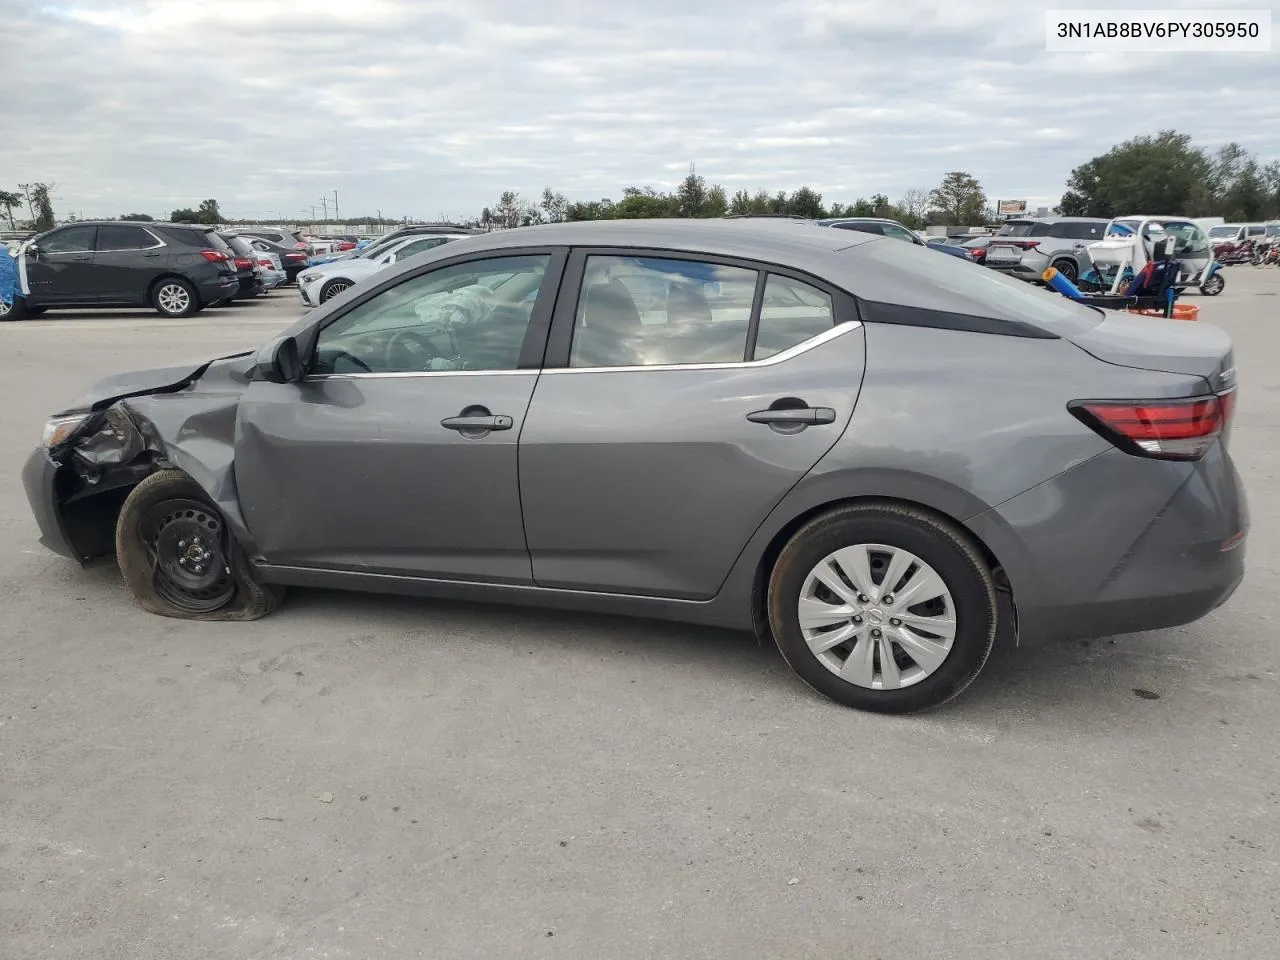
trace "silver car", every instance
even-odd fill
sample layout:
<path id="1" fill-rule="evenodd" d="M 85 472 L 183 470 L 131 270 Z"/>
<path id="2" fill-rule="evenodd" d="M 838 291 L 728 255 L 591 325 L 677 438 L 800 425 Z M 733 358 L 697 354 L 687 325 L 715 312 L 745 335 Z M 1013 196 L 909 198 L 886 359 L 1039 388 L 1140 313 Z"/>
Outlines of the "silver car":
<path id="1" fill-rule="evenodd" d="M 886 712 L 916 711 L 952 699 L 980 673 L 1001 624 L 1025 642 L 1166 628 L 1194 621 L 1228 600 L 1243 576 L 1247 504 L 1227 447 L 1236 387 L 1232 343 L 1221 329 L 1098 310 L 909 243 L 795 222 L 662 220 L 554 224 L 458 240 L 391 268 L 319 308 L 255 352 L 105 379 L 51 420 L 23 475 L 45 546 L 80 561 L 114 552 L 130 591 L 145 610 L 176 618 L 246 620 L 272 612 L 287 585 L 405 593 L 611 612 L 739 628 L 770 635 L 800 678 L 839 703 Z"/>
<path id="2" fill-rule="evenodd" d="M 1094 218 L 1052 217 L 1011 219 L 1002 224 L 987 246 L 984 262 L 988 267 L 1028 281 L 1039 281 L 1048 267 L 1054 267 L 1073 283 L 1092 266 L 1083 248 L 1089 244 L 1103 239 L 1110 220 Z"/>
<path id="3" fill-rule="evenodd" d="M 310 309 L 338 295 L 357 283 L 402 260 L 457 239 L 458 235 L 421 235 L 406 237 L 389 245 L 372 248 L 352 258 L 332 261 L 310 267 L 298 275 L 298 289 L 303 308 Z"/>

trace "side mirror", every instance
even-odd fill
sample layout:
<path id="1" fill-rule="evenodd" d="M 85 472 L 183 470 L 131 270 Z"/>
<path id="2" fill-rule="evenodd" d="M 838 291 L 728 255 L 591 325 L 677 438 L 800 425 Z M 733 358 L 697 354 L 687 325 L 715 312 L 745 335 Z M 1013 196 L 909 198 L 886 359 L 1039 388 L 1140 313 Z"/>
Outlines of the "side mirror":
<path id="1" fill-rule="evenodd" d="M 301 379 L 302 373 L 297 341 L 292 337 L 283 337 L 272 341 L 261 347 L 255 356 L 254 365 L 249 374 L 252 380 L 276 383 L 292 383 Z"/>
<path id="2" fill-rule="evenodd" d="M 36 244 L 31 244 L 26 247 L 26 254 L 31 257 L 38 260 L 39 258 L 39 248 Z"/>

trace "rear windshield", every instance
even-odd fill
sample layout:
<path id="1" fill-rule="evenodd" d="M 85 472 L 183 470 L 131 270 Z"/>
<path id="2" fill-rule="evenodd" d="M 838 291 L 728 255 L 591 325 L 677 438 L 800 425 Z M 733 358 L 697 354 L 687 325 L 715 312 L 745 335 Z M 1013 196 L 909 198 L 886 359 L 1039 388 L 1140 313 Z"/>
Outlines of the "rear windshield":
<path id="1" fill-rule="evenodd" d="M 997 236 L 1025 237 L 1032 236 L 1047 236 L 1049 232 L 1049 225 L 1044 223 L 1032 221 L 1008 221 L 997 230 Z"/>
<path id="2" fill-rule="evenodd" d="M 926 247 L 883 241 L 875 241 L 852 248 L 851 253 L 871 269 L 859 270 L 853 295 L 869 300 L 915 308 L 1026 323 L 1062 337 L 1072 336 L 1093 328 L 1104 318 L 1100 310 L 1077 303 L 1056 293 L 959 258 L 939 256 Z"/>
<path id="3" fill-rule="evenodd" d="M 254 251 L 250 242 L 239 236 L 232 236 L 225 239 L 233 251 L 240 256 L 252 256 Z"/>
<path id="4" fill-rule="evenodd" d="M 234 252 L 224 239 L 214 232 L 210 231 L 202 234 L 204 240 L 207 241 L 208 246 L 227 254 L 229 256 Z"/>

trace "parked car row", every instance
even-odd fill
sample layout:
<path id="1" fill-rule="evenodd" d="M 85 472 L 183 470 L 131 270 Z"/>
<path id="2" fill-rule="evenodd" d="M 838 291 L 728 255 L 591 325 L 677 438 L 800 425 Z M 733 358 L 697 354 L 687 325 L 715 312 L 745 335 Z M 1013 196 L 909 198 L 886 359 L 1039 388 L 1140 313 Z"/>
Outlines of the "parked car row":
<path id="1" fill-rule="evenodd" d="M 9 304 L 0 302 L 0 320 L 11 321 L 40 315 L 51 309 L 119 307 L 151 307 L 165 317 L 187 317 L 206 307 L 264 295 L 287 280 L 288 274 L 279 254 L 249 237 L 224 233 L 211 226 L 150 222 L 86 221 L 63 225 L 38 236 L 24 245 L 24 265 L 29 293 Z"/>

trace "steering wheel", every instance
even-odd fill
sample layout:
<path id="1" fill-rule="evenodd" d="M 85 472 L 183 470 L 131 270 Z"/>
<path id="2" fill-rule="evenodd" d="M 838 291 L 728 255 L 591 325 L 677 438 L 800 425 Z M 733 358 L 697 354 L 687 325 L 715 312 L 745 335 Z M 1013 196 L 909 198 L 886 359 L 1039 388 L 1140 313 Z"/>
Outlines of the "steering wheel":
<path id="1" fill-rule="evenodd" d="M 354 355 L 346 351 L 339 348 L 333 350 L 328 359 L 330 367 L 336 370 L 337 361 L 344 359 L 356 366 L 363 372 L 373 372 L 372 368 L 362 360 Z"/>
<path id="2" fill-rule="evenodd" d="M 424 370 L 428 368 L 431 360 L 441 356 L 423 331 L 411 328 L 398 331 L 389 338 L 384 349 L 384 357 L 388 368 L 393 370 L 414 367 Z"/>

